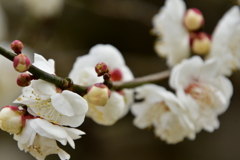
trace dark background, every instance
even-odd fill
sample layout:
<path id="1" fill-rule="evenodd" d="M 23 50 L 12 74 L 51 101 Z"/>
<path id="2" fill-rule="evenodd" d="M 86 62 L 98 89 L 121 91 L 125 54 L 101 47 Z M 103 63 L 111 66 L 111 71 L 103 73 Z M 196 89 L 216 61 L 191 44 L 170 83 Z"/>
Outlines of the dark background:
<path id="1" fill-rule="evenodd" d="M 42 54 L 46 59 L 53 58 L 56 63 L 56 74 L 62 77 L 67 77 L 77 56 L 87 54 L 90 48 L 98 43 L 111 44 L 120 50 L 124 56 L 127 64 L 130 68 L 136 77 L 165 70 L 167 68 L 164 60 L 159 58 L 155 53 L 153 47 L 155 37 L 150 34 L 152 26 L 152 18 L 164 4 L 164 0 L 67 0 L 61 16 L 51 19 L 38 21 L 26 13 L 23 7 L 7 0 L 0 0 L 7 14 L 9 25 L 8 41 L 18 39 L 34 49 L 37 53 Z M 78 128 L 87 133 L 80 139 L 75 141 L 77 149 L 73 150 L 69 146 L 63 147 L 71 156 L 71 160 L 136 160 L 236 160 L 240 159 L 240 109 L 239 105 L 240 83 L 239 84 L 240 76 L 239 71 L 230 77 L 235 89 L 229 108 L 223 115 L 219 116 L 220 124 L 220 128 L 212 133 L 202 131 L 198 133 L 194 141 L 187 140 L 175 145 L 169 145 L 154 136 L 153 130 L 141 130 L 132 125 L 133 117 L 130 113 L 114 125 L 109 127 L 101 126 L 94 123 L 91 119 L 87 118 L 83 124 Z M 203 12 L 205 19 L 205 31 L 211 34 L 218 21 L 229 8 L 234 5 L 234 1 L 222 0 L 202 0 L 200 1 L 186 0 L 187 7 L 194 7 L 198 8 Z M 30 160 L 34 159 L 30 154 L 20 151 L 12 136 L 5 132 L 0 131 L 0 160 L 8 159 L 11 160 Z M 59 159 L 57 155 L 51 155 L 45 159 L 52 160 Z M 167 87 L 167 79 L 158 84 Z"/>

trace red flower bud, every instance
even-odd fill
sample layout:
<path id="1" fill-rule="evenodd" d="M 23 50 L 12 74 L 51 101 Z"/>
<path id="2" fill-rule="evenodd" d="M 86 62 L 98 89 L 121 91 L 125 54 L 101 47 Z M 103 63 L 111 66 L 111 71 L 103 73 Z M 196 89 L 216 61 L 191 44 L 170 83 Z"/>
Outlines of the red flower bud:
<path id="1" fill-rule="evenodd" d="M 102 63 L 98 63 L 95 67 L 95 70 L 99 77 L 100 76 L 104 75 L 104 74 L 109 72 L 108 67 L 105 63 L 101 62 Z"/>
<path id="2" fill-rule="evenodd" d="M 32 76 L 30 74 L 26 73 L 24 73 L 20 74 L 17 78 L 17 81 L 16 81 L 19 86 L 21 87 L 25 87 L 30 85 L 31 84 Z"/>
<path id="3" fill-rule="evenodd" d="M 21 41 L 17 40 L 16 40 L 12 42 L 10 46 L 11 46 L 11 48 L 15 53 L 19 54 L 23 51 L 22 50 L 24 47 Z"/>
<path id="4" fill-rule="evenodd" d="M 16 71 L 20 72 L 24 72 L 28 70 L 31 64 L 30 60 L 26 55 L 20 54 L 16 56 L 15 56 L 13 61 L 13 65 Z"/>

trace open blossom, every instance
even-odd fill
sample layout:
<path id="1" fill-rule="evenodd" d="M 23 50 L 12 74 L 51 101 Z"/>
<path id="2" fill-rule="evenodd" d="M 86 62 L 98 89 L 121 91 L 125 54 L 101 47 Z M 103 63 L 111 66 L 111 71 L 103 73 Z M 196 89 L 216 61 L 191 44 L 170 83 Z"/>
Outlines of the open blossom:
<path id="1" fill-rule="evenodd" d="M 232 70 L 240 69 L 240 44 L 239 46 L 240 38 L 240 13 L 239 8 L 238 6 L 234 6 L 229 11 L 228 10 L 222 18 L 218 23 L 214 32 L 212 36 L 212 45 L 210 53 L 209 58 L 214 57 L 218 59 L 222 63 L 221 68 L 221 72 L 225 75 L 230 76 L 232 72 Z"/>
<path id="2" fill-rule="evenodd" d="M 74 127 L 81 125 L 84 120 L 88 107 L 87 103 L 84 98 L 77 94 L 67 90 L 63 91 L 54 85 L 48 82 L 41 80 L 32 80 L 31 85 L 23 88 L 22 91 L 22 95 L 13 102 L 18 103 L 24 104 L 28 106 L 28 110 L 32 115 L 41 117 L 51 122 L 56 123 L 62 125 L 68 125 Z M 32 64 L 49 73 L 54 73 L 54 64 L 53 60 L 47 61 L 40 55 L 35 54 L 35 62 Z"/>
<path id="3" fill-rule="evenodd" d="M 160 56 L 168 58 L 167 59 L 167 63 L 170 67 L 173 66 L 178 63 L 183 59 L 187 58 L 190 54 L 189 35 L 188 31 L 184 25 L 183 20 L 186 10 L 186 6 L 183 0 L 166 0 L 165 5 L 165 6 L 161 8 L 160 12 L 154 16 L 153 20 L 153 24 L 154 28 L 153 30 L 155 34 L 159 36 L 159 40 L 156 41 L 155 47 L 156 51 Z"/>
<path id="4" fill-rule="evenodd" d="M 210 59 L 205 62 L 198 56 L 191 57 L 193 58 L 185 60 L 180 64 L 174 67 L 170 77 L 170 86 L 176 90 L 178 96 L 184 104 L 189 109 L 189 113 L 191 113 L 191 117 L 195 124 L 196 130 L 197 131 L 204 129 L 211 132 L 215 129 L 219 127 L 219 122 L 217 116 L 225 112 L 228 107 L 230 99 L 232 95 L 233 89 L 231 82 L 225 77 L 219 74 L 219 62 L 215 59 Z"/>
<path id="5" fill-rule="evenodd" d="M 143 101 L 134 104 L 131 109 L 132 113 L 135 115 L 134 124 L 138 127 L 142 129 L 149 127 L 154 126 L 155 134 L 168 143 L 172 144 L 177 143 L 181 141 L 186 137 L 193 139 L 195 138 L 195 129 L 193 124 L 190 120 L 187 114 L 185 106 L 181 102 L 174 94 L 166 90 L 162 87 L 152 84 L 148 84 L 143 86 L 136 88 L 137 96 L 138 99 L 143 99 Z"/>
<path id="6" fill-rule="evenodd" d="M 70 155 L 68 154 L 63 150 L 57 146 L 56 140 L 60 142 L 62 145 L 66 145 L 68 141 L 72 148 L 76 148 L 73 140 L 78 139 L 85 133 L 81 131 L 76 129 L 64 127 L 57 125 L 52 124 L 47 121 L 43 119 L 37 118 L 33 119 L 30 119 L 26 120 L 26 122 L 25 126 L 20 134 L 15 134 L 14 137 L 15 140 L 18 141 L 18 146 L 20 150 L 25 150 L 23 151 L 28 152 L 33 155 L 36 159 L 40 160 L 44 160 L 47 155 L 54 154 L 58 154 L 61 160 L 66 160 L 70 159 Z"/>
<path id="7" fill-rule="evenodd" d="M 128 81 L 133 79 L 133 76 L 130 70 L 126 65 L 122 55 L 116 48 L 111 45 L 105 45 L 99 44 L 93 47 L 92 47 L 88 55 L 85 55 L 77 58 L 77 60 L 74 65 L 72 70 L 69 75 L 73 82 L 80 85 L 90 86 L 96 83 L 102 83 L 104 78 L 98 77 L 96 71 L 95 73 L 95 68 L 96 64 L 103 62 L 108 66 L 109 72 L 111 75 L 111 81 Z M 118 92 L 112 90 L 111 95 L 107 102 L 106 106 L 96 106 L 89 103 L 89 109 L 87 113 L 87 116 L 91 117 L 94 121 L 100 124 L 107 125 L 111 125 L 117 121 L 120 118 L 126 114 L 129 108 L 129 105 L 132 101 L 132 91 L 125 89 Z M 84 97 L 87 99 L 87 95 Z"/>

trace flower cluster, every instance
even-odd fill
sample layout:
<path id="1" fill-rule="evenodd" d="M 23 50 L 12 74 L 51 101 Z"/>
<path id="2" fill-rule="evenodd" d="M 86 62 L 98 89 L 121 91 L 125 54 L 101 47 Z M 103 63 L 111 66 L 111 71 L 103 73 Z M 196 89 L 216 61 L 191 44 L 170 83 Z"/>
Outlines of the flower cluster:
<path id="1" fill-rule="evenodd" d="M 238 62 L 240 50 L 238 42 L 240 37 L 239 32 L 240 23 L 239 10 L 236 6 L 232 7 L 223 17 L 218 24 L 212 36 L 211 49 L 210 46 L 210 40 L 208 37 L 206 43 L 206 34 L 199 31 L 204 22 L 201 12 L 196 9 L 190 9 L 186 11 L 185 3 L 181 0 L 166 0 L 165 5 L 157 15 L 153 19 L 155 33 L 160 36 L 155 46 L 157 53 L 167 58 L 167 63 L 172 69 L 169 81 L 169 86 L 175 90 L 176 95 L 159 86 L 149 84 L 136 88 L 137 94 L 137 98 L 143 101 L 134 104 L 131 110 L 135 116 L 134 123 L 137 127 L 142 129 L 150 126 L 154 126 L 154 130 L 156 135 L 168 143 L 177 143 L 181 141 L 186 137 L 190 139 L 195 139 L 195 134 L 203 130 L 212 132 L 219 127 L 218 115 L 224 113 L 227 109 L 233 92 L 233 88 L 230 80 L 224 76 L 231 75 L 232 71 L 239 67 L 240 63 Z M 195 56 L 187 59 L 190 55 L 190 49 L 195 53 L 203 55 L 201 56 Z M 203 51 L 210 54 L 205 56 L 199 52 Z M 200 38 L 201 42 L 196 41 Z"/>
<path id="2" fill-rule="evenodd" d="M 13 60 L 13 66 L 16 71 L 21 72 L 16 81 L 18 85 L 22 87 L 22 94 L 13 102 L 20 106 L 4 106 L 0 112 L 0 128 L 13 135 L 18 144 L 19 149 L 32 154 L 36 159 L 43 160 L 50 154 L 57 154 L 61 160 L 70 159 L 70 155 L 57 146 L 57 141 L 63 145 L 69 144 L 72 148 L 76 148 L 74 141 L 86 133 L 77 129 L 84 121 L 87 116 L 98 124 L 108 126 L 113 125 L 130 111 L 135 117 L 133 122 L 136 127 L 142 129 L 154 126 L 154 134 L 171 145 L 182 141 L 186 138 L 193 140 L 202 129 L 211 132 L 220 127 L 218 116 L 224 113 L 228 108 L 233 91 L 232 82 L 225 76 L 230 76 L 232 71 L 240 68 L 240 47 L 239 43 L 240 37 L 240 11 L 235 5 L 222 17 L 211 37 L 203 31 L 204 19 L 200 10 L 193 8 L 186 10 L 186 6 L 183 0 L 166 0 L 165 5 L 153 19 L 153 31 L 158 37 L 155 46 L 156 50 L 159 55 L 167 58 L 167 65 L 172 68 L 169 77 L 169 85 L 174 92 L 169 91 L 163 87 L 150 83 L 157 81 L 150 76 L 135 79 L 132 73 L 126 64 L 120 51 L 111 45 L 98 44 L 90 49 L 89 54 L 78 57 L 67 79 L 63 79 L 55 75 L 54 59 L 47 60 L 39 54 L 35 54 L 33 64 L 26 55 L 22 54 L 23 44 L 19 41 L 14 41 L 11 45 L 11 49 L 15 52 L 5 56 Z M 59 1 L 58 6 L 54 0 L 48 1 L 60 9 L 64 1 Z M 34 1 L 23 0 L 25 4 L 38 3 Z"/>
<path id="3" fill-rule="evenodd" d="M 67 90 L 63 90 L 48 82 L 38 79 L 40 80 L 31 80 L 30 86 L 23 87 L 22 94 L 13 102 L 16 103 L 22 104 L 25 106 L 23 107 L 8 106 L 3 108 L 0 113 L 0 125 L 1 129 L 13 134 L 14 134 L 14 138 L 18 143 L 19 149 L 30 152 L 36 159 L 45 159 L 46 156 L 50 154 L 58 154 L 61 160 L 65 160 L 71 158 L 68 154 L 57 146 L 56 140 L 65 146 L 67 142 L 75 149 L 74 140 L 79 138 L 85 133 L 77 129 L 71 128 L 68 127 L 79 127 L 83 122 L 88 108 L 87 101 L 79 95 L 73 92 Z M 51 74 L 55 74 L 54 64 L 54 60 L 45 60 L 42 56 L 35 54 L 33 65 Z"/>

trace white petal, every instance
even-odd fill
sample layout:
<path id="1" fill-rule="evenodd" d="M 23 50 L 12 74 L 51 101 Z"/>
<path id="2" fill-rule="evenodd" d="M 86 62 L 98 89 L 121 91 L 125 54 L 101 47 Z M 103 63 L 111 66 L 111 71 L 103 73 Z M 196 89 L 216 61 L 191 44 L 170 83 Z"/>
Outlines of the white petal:
<path id="1" fill-rule="evenodd" d="M 55 73 L 54 62 L 55 64 L 54 60 L 51 60 L 47 61 L 44 57 L 40 55 L 35 53 L 34 56 L 34 61 L 33 65 L 46 72 L 51 74 L 55 74 Z"/>
<path id="2" fill-rule="evenodd" d="M 68 101 L 69 100 L 65 99 L 64 95 L 63 95 L 59 93 L 55 93 L 57 94 L 53 94 L 51 97 L 51 102 L 54 108 L 60 113 L 67 116 L 73 116 L 75 114 L 74 111 L 74 110 L 72 106 Z"/>

